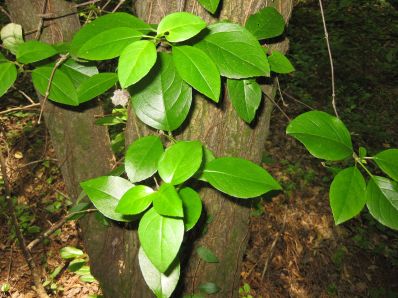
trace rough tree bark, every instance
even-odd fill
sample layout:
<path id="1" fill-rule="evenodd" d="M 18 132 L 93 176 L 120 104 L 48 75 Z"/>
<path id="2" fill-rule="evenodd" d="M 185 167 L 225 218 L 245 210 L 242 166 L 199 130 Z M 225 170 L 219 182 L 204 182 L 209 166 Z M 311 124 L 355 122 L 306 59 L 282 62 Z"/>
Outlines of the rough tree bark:
<path id="1" fill-rule="evenodd" d="M 249 207 L 210 189 L 203 189 L 200 194 L 204 200 L 206 213 L 213 216 L 214 220 L 208 227 L 208 232 L 194 243 L 197 245 L 203 245 L 211 249 L 219 258 L 219 264 L 206 264 L 188 251 L 184 254 L 186 258 L 183 264 L 183 278 L 179 292 L 174 296 L 179 297 L 183 292 L 189 294 L 195 291 L 200 284 L 206 282 L 215 282 L 222 290 L 211 297 L 237 297 L 242 258 L 248 239 Z M 110 169 L 113 158 L 109 148 L 109 139 L 105 129 L 94 125 L 94 116 L 102 113 L 98 107 L 91 104 L 78 109 L 70 109 L 47 102 L 45 117 L 61 166 L 69 194 L 76 198 L 80 191 L 78 183 L 83 180 L 106 173 Z M 135 226 L 125 227 L 116 224 L 106 228 L 99 225 L 89 216 L 82 224 L 85 243 L 90 256 L 92 272 L 100 282 L 106 297 L 118 298 L 139 297 L 153 297 L 143 280 L 138 265 L 137 256 L 139 244 Z M 252 127 L 239 120 L 225 94 L 220 105 L 216 106 L 196 95 L 189 125 L 177 133 L 179 139 L 199 139 L 218 156 L 233 155 L 259 162 L 268 132 L 272 106 L 268 99 L 260 109 L 259 118 Z M 211 23 L 216 20 L 203 10 L 196 0 L 177 1 L 155 0 L 133 1 L 133 8 L 137 15 L 150 23 L 156 23 L 167 13 L 183 10 L 196 13 Z M 292 10 L 292 0 L 264 0 L 260 1 L 246 0 L 224 0 L 217 19 L 226 19 L 243 24 L 248 15 L 267 5 L 275 6 L 288 21 Z M 26 32 L 37 28 L 43 0 L 5 0 L 15 22 L 22 24 Z M 45 22 L 49 27 L 44 30 L 42 38 L 47 41 L 54 42 L 70 39 L 73 32 L 79 28 L 77 17 L 71 16 L 52 22 Z M 62 13 L 71 10 L 69 3 L 61 0 L 49 0 L 47 12 Z M 131 142 L 137 137 L 134 123 L 135 118 L 132 112 L 127 129 L 127 143 Z M 264 84 L 263 88 L 268 96 L 273 97 L 276 91 L 272 84 Z M 272 47 L 283 51 L 287 50 L 287 42 L 281 42 Z M 143 125 L 139 125 L 142 134 L 150 133 Z M 191 235 L 193 239 L 198 237 Z"/>

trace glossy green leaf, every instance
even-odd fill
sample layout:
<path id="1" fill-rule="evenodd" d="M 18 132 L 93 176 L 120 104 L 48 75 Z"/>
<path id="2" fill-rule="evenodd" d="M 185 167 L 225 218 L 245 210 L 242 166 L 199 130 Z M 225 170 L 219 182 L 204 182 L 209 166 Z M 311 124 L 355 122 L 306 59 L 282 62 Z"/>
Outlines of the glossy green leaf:
<path id="1" fill-rule="evenodd" d="M 213 14 L 215 13 L 219 5 L 220 1 L 221 0 L 198 0 L 201 5 L 208 11 Z"/>
<path id="2" fill-rule="evenodd" d="M 16 57 L 18 62 L 26 64 L 35 62 L 43 60 L 53 56 L 57 54 L 57 50 L 49 44 L 39 41 L 35 40 L 31 40 L 18 45 Z"/>
<path id="3" fill-rule="evenodd" d="M 125 158 L 125 167 L 127 175 L 130 181 L 134 182 L 138 182 L 148 178 L 152 176 L 157 170 L 158 162 L 164 151 L 162 142 L 159 137 L 155 136 L 147 136 L 138 139 L 129 146 Z"/>
<path id="4" fill-rule="evenodd" d="M 4 55 L 0 52 L 0 63 L 7 62 L 9 62 Z"/>
<path id="5" fill-rule="evenodd" d="M 88 78 L 82 83 L 77 90 L 79 101 L 81 103 L 85 102 L 94 98 L 104 93 L 110 89 L 110 88 L 114 87 L 117 81 L 117 75 L 114 73 L 100 73 Z"/>
<path id="6" fill-rule="evenodd" d="M 92 202 L 95 207 L 105 216 L 111 219 L 118 221 L 131 221 L 132 217 L 125 216 L 119 213 L 115 212 L 116 206 L 118 205 L 119 201 L 128 190 L 135 186 L 127 180 L 120 177 L 112 176 L 103 176 L 88 180 L 80 183 L 82 188 Z"/>
<path id="7" fill-rule="evenodd" d="M 117 212 L 126 215 L 135 215 L 140 213 L 144 211 L 149 207 L 152 202 L 152 198 L 151 194 L 155 193 L 150 187 L 143 185 L 138 185 L 131 188 L 123 195 L 118 204 L 115 210 Z"/>
<path id="8" fill-rule="evenodd" d="M 180 184 L 184 182 L 194 175 L 199 168 L 202 162 L 202 144 L 197 141 L 180 141 L 167 148 L 165 152 L 159 161 L 158 166 L 158 171 L 161 178 L 166 182 L 175 185 Z"/>
<path id="9" fill-rule="evenodd" d="M 132 96 L 132 103 L 136 114 L 139 119 L 146 124 L 156 129 L 168 131 L 172 131 L 176 129 L 181 125 L 188 115 L 192 100 L 192 90 L 190 86 L 183 81 L 176 71 L 171 55 L 166 53 L 160 53 L 157 62 L 150 72 L 146 77 L 130 88 Z"/>
<path id="10" fill-rule="evenodd" d="M 159 188 L 157 192 L 152 195 L 154 208 L 158 214 L 165 216 L 178 217 L 184 217 L 182 202 L 174 186 L 167 183 L 163 183 Z"/>
<path id="11" fill-rule="evenodd" d="M 366 197 L 367 195 L 367 206 L 372 216 L 377 220 L 384 225 L 394 229 L 398 230 L 398 183 L 383 177 L 373 176 L 368 183 Z"/>
<path id="12" fill-rule="evenodd" d="M 292 136 L 301 142 L 313 156 L 321 159 L 330 160 L 342 160 L 352 155 L 353 151 L 351 137 L 349 132 L 341 120 L 324 112 L 316 111 L 311 111 L 300 115 L 291 121 L 286 130 L 287 134 Z"/>
<path id="13" fill-rule="evenodd" d="M 84 63 L 86 64 L 81 64 L 72 59 L 68 59 L 63 63 L 59 69 L 60 69 L 66 74 L 67 74 L 73 83 L 76 89 L 77 88 L 86 80 L 90 77 L 91 77 L 99 73 L 97 67 L 92 64 Z"/>
<path id="14" fill-rule="evenodd" d="M 352 218 L 360 213 L 366 203 L 366 183 L 360 171 L 355 167 L 350 167 L 339 172 L 335 177 L 330 187 L 329 197 L 335 223 L 337 225 L 346 221 Z"/>
<path id="15" fill-rule="evenodd" d="M 374 156 L 374 160 L 381 170 L 393 179 L 397 181 L 398 181 L 398 149 L 389 149 L 381 152 Z"/>
<path id="16" fill-rule="evenodd" d="M 96 44 L 103 48 L 107 41 L 105 36 L 109 36 L 112 43 L 115 47 L 113 50 L 105 46 L 106 52 L 101 52 L 101 50 L 94 50 L 101 58 L 108 59 L 118 56 L 117 51 L 120 54 L 123 48 L 135 40 L 141 39 L 136 37 L 131 40 L 132 36 L 128 36 L 128 32 L 132 33 L 132 35 L 137 36 L 144 34 L 152 30 L 150 26 L 138 18 L 130 14 L 120 12 L 109 14 L 100 17 L 86 25 L 75 34 L 71 43 L 70 48 L 71 54 L 78 57 L 81 49 L 90 45 L 95 46 Z M 126 39 L 122 39 L 120 35 L 111 36 L 111 33 L 119 33 L 118 29 L 123 29 L 119 32 L 122 32 Z M 120 44 L 116 39 L 120 38 Z M 84 52 L 80 53 L 85 56 Z M 109 58 L 103 58 L 105 57 L 111 57 Z M 90 58 L 96 60 L 98 59 L 92 58 Z"/>
<path id="17" fill-rule="evenodd" d="M 181 46 L 177 47 L 173 47 L 173 57 L 176 68 L 181 78 L 194 88 L 214 101 L 218 103 L 221 89 L 221 82 L 220 73 L 214 62 L 210 59 L 208 55 L 198 48 L 190 46 Z"/>
<path id="18" fill-rule="evenodd" d="M 208 263 L 218 263 L 219 261 L 218 259 L 211 250 L 205 247 L 201 246 L 199 246 L 196 250 L 197 253 L 201 259 Z"/>
<path id="19" fill-rule="evenodd" d="M 210 150 L 206 148 L 204 148 L 203 153 L 202 163 L 200 168 L 196 174 L 194 175 L 194 179 L 195 178 L 202 181 L 207 182 L 206 178 L 204 177 L 203 172 L 204 169 L 208 163 L 216 158 L 214 155 L 214 153 Z"/>
<path id="20" fill-rule="evenodd" d="M 215 63 L 223 76 L 236 79 L 260 76 L 269 76 L 270 70 L 266 55 L 263 49 L 254 36 L 244 28 L 237 24 L 227 23 L 219 23 L 208 26 L 209 32 L 196 46 L 203 50 Z"/>
<path id="21" fill-rule="evenodd" d="M 179 195 L 182 201 L 184 214 L 184 220 L 185 230 L 188 231 L 194 227 L 198 221 L 201 215 L 202 211 L 202 203 L 201 199 L 199 195 L 196 191 L 189 187 L 184 187 L 179 191 Z"/>
<path id="22" fill-rule="evenodd" d="M 102 60 L 111 59 L 119 56 L 126 46 L 130 44 L 135 41 L 137 41 L 142 37 L 142 33 L 133 29 L 125 27 L 120 27 L 107 30 L 90 37 L 82 44 L 77 48 L 72 40 L 71 48 L 72 54 L 78 57 L 83 58 L 89 60 Z"/>
<path id="23" fill-rule="evenodd" d="M 77 248 L 69 246 L 61 248 L 60 253 L 61 258 L 66 259 L 72 259 L 83 256 L 84 255 L 83 251 Z"/>
<path id="24" fill-rule="evenodd" d="M 216 285 L 217 284 L 211 282 L 207 282 L 207 283 L 202 284 L 199 286 L 199 290 L 204 293 L 209 294 L 213 294 L 217 293 L 222 289 Z"/>
<path id="25" fill-rule="evenodd" d="M 191 38 L 196 35 L 206 27 L 206 23 L 199 17 L 190 13 L 184 12 L 176 12 L 165 16 L 160 22 L 157 29 L 158 36 L 165 36 L 168 41 L 173 42 L 180 42 Z"/>
<path id="26" fill-rule="evenodd" d="M 2 62 L 5 60 L 1 60 L 3 61 L 0 61 L 0 97 L 3 96 L 14 83 L 17 78 L 17 70 L 15 64 L 14 64 L 10 62 Z"/>
<path id="27" fill-rule="evenodd" d="M 49 96 L 48 98 L 56 102 L 68 105 L 77 106 L 79 103 L 77 92 L 69 76 L 64 73 L 61 69 L 57 69 L 53 77 L 51 84 Z M 34 86 L 40 94 L 44 96 L 46 92 L 53 68 L 53 67 L 44 66 L 34 69 L 32 73 L 32 79 Z"/>
<path id="28" fill-rule="evenodd" d="M 258 39 L 266 39 L 275 37 L 279 36 L 284 32 L 285 24 L 283 17 L 275 8 L 271 7 L 266 7 L 258 12 L 250 16 L 247 21 L 245 27 Z"/>
<path id="29" fill-rule="evenodd" d="M 264 169 L 256 164 L 244 159 L 231 157 L 224 157 L 215 159 L 207 164 L 204 171 L 204 176 L 211 185 L 220 191 L 232 196 L 239 198 L 251 198 L 259 196 L 273 190 L 279 190 L 282 188 L 275 179 Z"/>
<path id="30" fill-rule="evenodd" d="M 157 298 L 167 298 L 171 296 L 175 289 L 178 283 L 180 275 L 180 262 L 175 262 L 167 273 L 162 273 L 157 270 L 146 255 L 143 249 L 141 247 L 139 250 L 138 257 L 140 268 L 145 281 L 148 286 L 153 292 Z"/>
<path id="31" fill-rule="evenodd" d="M 102 94 L 111 88 L 115 85 L 118 79 L 116 73 L 99 73 L 87 79 L 81 84 L 77 90 L 78 98 L 80 103 L 88 101 Z"/>
<path id="32" fill-rule="evenodd" d="M 157 58 L 157 53 L 156 48 L 153 42 L 146 40 L 140 40 L 132 43 L 125 48 L 122 52 L 119 59 L 118 68 L 118 75 L 121 86 L 125 88 L 137 82 L 144 77 L 148 73 L 155 63 Z"/>
<path id="33" fill-rule="evenodd" d="M 241 119 L 248 123 L 251 123 L 255 116 L 257 110 L 261 102 L 262 96 L 262 91 L 258 83 L 254 80 L 237 80 L 227 79 L 227 87 L 229 99 L 230 99 L 234 108 L 238 114 Z"/>
<path id="34" fill-rule="evenodd" d="M 181 246 L 184 234 L 184 224 L 182 219 L 161 216 L 153 208 L 147 211 L 140 221 L 138 231 L 139 239 L 143 249 L 153 265 L 162 273 L 166 272 L 175 259 Z"/>
<path id="35" fill-rule="evenodd" d="M 282 53 L 278 51 L 274 50 L 273 50 L 271 55 L 268 58 L 268 59 L 270 66 L 271 71 L 275 72 L 276 73 L 285 74 L 293 72 L 295 70 L 293 66 L 287 57 Z"/>
<path id="36" fill-rule="evenodd" d="M 75 272 L 82 268 L 86 263 L 86 260 L 77 258 L 71 261 L 68 266 L 68 270 L 72 272 Z"/>

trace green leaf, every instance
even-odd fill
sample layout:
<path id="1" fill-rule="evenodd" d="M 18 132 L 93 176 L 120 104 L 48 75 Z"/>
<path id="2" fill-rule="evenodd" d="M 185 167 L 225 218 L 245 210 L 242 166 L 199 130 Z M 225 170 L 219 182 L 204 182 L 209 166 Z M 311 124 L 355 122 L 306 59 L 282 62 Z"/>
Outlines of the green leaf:
<path id="1" fill-rule="evenodd" d="M 96 282 L 96 279 L 90 274 L 86 274 L 88 275 L 81 275 L 79 279 L 80 279 L 80 281 L 88 283 Z"/>
<path id="2" fill-rule="evenodd" d="M 192 100 L 192 89 L 181 78 L 176 71 L 171 55 L 166 53 L 160 53 L 157 62 L 148 75 L 142 80 L 131 87 L 132 101 L 135 113 L 140 120 L 146 124 L 156 129 L 168 131 L 172 131 L 176 129 L 181 125 L 188 115 Z"/>
<path id="3" fill-rule="evenodd" d="M 148 286 L 153 292 L 157 298 L 167 298 L 171 296 L 175 289 L 178 283 L 180 275 L 180 262 L 175 262 L 172 267 L 168 270 L 167 274 L 159 272 L 154 266 L 146 255 L 142 247 L 140 247 L 138 257 L 140 268 L 145 281 Z"/>
<path id="4" fill-rule="evenodd" d="M 63 63 L 59 69 L 60 69 L 66 74 L 67 74 L 73 83 L 73 85 L 77 88 L 88 78 L 93 76 L 99 73 L 97 67 L 91 64 L 85 65 L 87 64 L 80 64 L 76 62 L 76 61 L 72 59 L 69 59 Z"/>
<path id="5" fill-rule="evenodd" d="M 393 179 L 397 181 L 398 181 L 398 149 L 389 149 L 381 152 L 374 156 L 374 160 L 381 170 Z"/>
<path id="6" fill-rule="evenodd" d="M 71 261 L 68 266 L 68 270 L 72 271 L 70 272 L 75 272 L 79 270 L 86 264 L 86 260 L 82 259 L 75 259 Z"/>
<path id="7" fill-rule="evenodd" d="M 367 206 L 369 211 L 374 218 L 384 225 L 394 229 L 398 230 L 398 183 L 383 177 L 373 176 L 368 183 L 366 196 L 367 198 Z"/>
<path id="8" fill-rule="evenodd" d="M 114 86 L 118 79 L 116 73 L 100 73 L 90 77 L 84 81 L 82 83 L 77 90 L 78 100 L 79 98 L 79 104 L 90 100 L 102 94 Z"/>
<path id="9" fill-rule="evenodd" d="M 215 13 L 219 5 L 220 1 L 221 0 L 199 0 L 199 3 L 208 11 L 213 14 Z"/>
<path id="10" fill-rule="evenodd" d="M 120 177 L 112 176 L 104 176 L 85 181 L 80 183 L 80 184 L 84 191 L 97 209 L 105 216 L 111 219 L 118 221 L 123 221 L 125 222 L 133 220 L 131 217 L 125 216 L 119 213 L 115 212 L 116 206 L 118 205 L 119 201 L 128 190 L 134 186 L 127 180 Z"/>
<path id="11" fill-rule="evenodd" d="M 126 192 L 122 197 L 119 202 L 115 210 L 117 212 L 126 215 L 135 215 L 140 213 L 144 211 L 149 207 L 152 202 L 153 196 L 150 195 L 155 192 L 150 187 L 143 185 L 138 185 L 133 187 Z"/>
<path id="12" fill-rule="evenodd" d="M 139 239 L 143 249 L 153 265 L 162 273 L 166 272 L 176 257 L 180 248 L 184 234 L 184 225 L 183 220 L 169 217 L 164 217 L 160 215 L 153 208 L 147 211 L 140 221 L 138 231 Z"/>
<path id="13" fill-rule="evenodd" d="M 211 185 L 220 191 L 232 196 L 239 198 L 254 198 L 272 190 L 279 190 L 282 188 L 275 179 L 263 168 L 251 162 L 244 159 L 231 157 L 224 157 L 215 159 L 207 164 L 204 171 L 204 176 Z"/>
<path id="14" fill-rule="evenodd" d="M 359 147 L 359 156 L 362 160 L 363 159 L 367 156 L 367 149 L 363 147 Z"/>
<path id="15" fill-rule="evenodd" d="M 64 104 L 73 106 L 77 106 L 79 103 L 77 92 L 71 80 L 61 69 L 57 69 L 52 80 L 49 94 L 48 98 L 56 102 Z M 46 92 L 53 68 L 46 66 L 34 69 L 32 73 L 32 79 L 34 86 L 40 94 L 44 96 Z"/>
<path id="16" fill-rule="evenodd" d="M 0 36 L 1 34 L 1 39 L 3 42 L 3 47 L 9 50 L 12 54 L 16 55 L 18 47 L 18 46 L 24 42 L 23 37 L 22 26 L 18 24 L 12 23 L 10 23 L 1 28 Z"/>
<path id="17" fill-rule="evenodd" d="M 173 47 L 173 57 L 176 68 L 181 78 L 197 90 L 217 103 L 219 100 L 221 85 L 221 80 L 219 71 L 214 62 L 210 59 L 208 55 L 198 48 L 190 46 L 181 46 L 177 47 Z"/>
<path id="18" fill-rule="evenodd" d="M 206 282 L 208 283 L 201 284 L 199 287 L 200 291 L 201 291 L 207 294 L 213 294 L 217 293 L 221 290 L 216 284 L 211 282 Z"/>
<path id="19" fill-rule="evenodd" d="M 322 159 L 335 161 L 336 160 L 342 160 L 352 155 L 353 151 L 352 146 L 351 137 L 349 132 L 342 121 L 336 117 L 330 115 L 326 113 L 318 111 L 311 111 L 302 114 L 292 120 L 286 130 L 287 134 L 292 136 L 301 142 L 313 156 Z"/>
<path id="20" fill-rule="evenodd" d="M 150 177 L 157 172 L 157 168 L 158 162 L 164 151 L 162 142 L 159 137 L 155 136 L 147 136 L 138 139 L 129 146 L 125 158 L 125 167 L 127 175 L 130 181 L 134 182 L 138 182 L 146 179 Z"/>
<path id="21" fill-rule="evenodd" d="M 19 45 L 17 51 L 16 57 L 19 62 L 26 64 L 35 62 L 43 60 L 53 56 L 57 54 L 57 50 L 50 45 L 36 40 L 31 40 L 26 42 Z"/>
<path id="22" fill-rule="evenodd" d="M 158 36 L 164 36 L 170 42 L 180 42 L 191 38 L 196 35 L 206 27 L 206 23 L 199 17 L 190 13 L 184 12 L 176 12 L 165 16 L 160 22 L 157 28 L 157 32 Z"/>
<path id="23" fill-rule="evenodd" d="M 253 35 L 244 28 L 236 24 L 228 23 L 219 23 L 208 26 L 209 32 L 196 46 L 203 50 L 215 63 L 223 76 L 236 79 L 260 76 L 269 76 L 270 70 L 266 55 L 261 46 Z"/>
<path id="24" fill-rule="evenodd" d="M 176 185 L 180 184 L 184 182 L 194 175 L 199 168 L 202 162 L 202 144 L 197 141 L 180 141 L 167 148 L 165 152 L 159 161 L 158 166 L 158 171 L 161 178 L 166 182 L 171 184 Z"/>
<path id="25" fill-rule="evenodd" d="M 157 192 L 156 192 L 151 196 L 153 200 L 153 204 L 154 208 L 158 214 L 165 216 L 178 217 L 184 217 L 182 202 L 174 186 L 167 183 L 163 183 L 160 187 Z"/>
<path id="26" fill-rule="evenodd" d="M 17 78 L 17 71 L 16 67 L 13 63 L 9 62 L 2 62 L 5 60 L 1 60 L 3 61 L 0 61 L 0 97 L 3 96 L 14 83 Z"/>
<path id="27" fill-rule="evenodd" d="M 208 163 L 216 158 L 214 155 L 214 153 L 210 150 L 206 148 L 204 148 L 201 166 L 199 170 L 194 176 L 194 178 L 195 178 L 202 181 L 207 182 L 206 178 L 204 177 L 203 172 L 204 169 Z"/>
<path id="28" fill-rule="evenodd" d="M 102 48 L 106 42 L 112 41 L 114 48 L 112 50 L 109 46 L 104 48 L 107 52 L 103 52 L 99 49 L 94 51 L 102 58 L 109 59 L 103 57 L 109 57 L 113 58 L 119 55 L 125 46 L 126 46 L 135 40 L 139 40 L 141 35 L 146 33 L 152 30 L 150 26 L 141 20 L 134 16 L 126 13 L 119 12 L 105 15 L 98 18 L 85 26 L 76 33 L 71 43 L 70 50 L 72 55 L 79 56 L 81 49 L 90 45 L 95 46 L 95 44 L 100 45 Z M 122 32 L 126 39 L 122 39 L 121 35 L 116 35 L 112 36 L 111 32 L 115 33 Z M 129 32 L 134 36 L 129 36 L 128 32 Z M 101 60 L 99 59 L 91 58 L 94 60 Z M 116 41 L 119 37 L 120 42 Z M 110 40 L 105 39 L 108 36 Z M 133 40 L 128 39 L 133 37 Z"/>
<path id="29" fill-rule="evenodd" d="M 262 91 L 258 83 L 254 80 L 236 80 L 228 79 L 227 84 L 228 96 L 231 101 L 234 108 L 238 114 L 241 119 L 248 123 L 251 123 L 255 116 L 257 110 L 261 102 L 262 96 Z"/>
<path id="30" fill-rule="evenodd" d="M 84 254 L 85 253 L 81 250 L 74 247 L 68 246 L 66 247 L 61 248 L 60 253 L 61 258 L 66 259 L 72 259 L 83 256 Z"/>
<path id="31" fill-rule="evenodd" d="M 355 167 L 350 167 L 339 172 L 335 177 L 330 187 L 329 197 L 335 223 L 337 225 L 350 219 L 360 213 L 366 203 L 366 183 L 360 171 Z"/>
<path id="32" fill-rule="evenodd" d="M 201 246 L 199 246 L 196 250 L 197 253 L 201 259 L 208 263 L 218 263 L 219 261 L 218 259 L 211 250 L 205 247 Z"/>
<path id="33" fill-rule="evenodd" d="M 202 208 L 202 203 L 201 199 L 199 195 L 196 191 L 189 187 L 184 187 L 179 191 L 179 195 L 182 201 L 183 206 L 184 220 L 185 230 L 188 231 L 192 229 L 196 224 L 201 216 Z"/>
<path id="34" fill-rule="evenodd" d="M 293 72 L 295 70 L 293 66 L 287 57 L 282 53 L 278 51 L 274 50 L 273 50 L 271 55 L 268 58 L 268 59 L 270 66 L 271 71 L 275 72 L 276 73 L 285 74 Z"/>
<path id="35" fill-rule="evenodd" d="M 275 8 L 271 7 L 266 7 L 258 12 L 250 16 L 247 21 L 245 27 L 258 39 L 266 39 L 275 37 L 280 36 L 284 32 L 285 24 L 283 17 Z"/>
<path id="36" fill-rule="evenodd" d="M 73 39 L 71 46 L 71 50 L 72 54 L 78 57 L 83 58 L 89 60 L 102 60 L 111 59 L 117 57 L 121 54 L 125 47 L 132 43 L 132 42 L 137 41 L 142 37 L 142 33 L 133 29 L 125 27 L 120 27 L 107 30 L 90 37 L 82 44 L 77 47 Z"/>
<path id="37" fill-rule="evenodd" d="M 121 86 L 125 88 L 137 82 L 143 78 L 148 73 L 155 63 L 157 58 L 157 53 L 155 45 L 152 41 L 144 40 L 140 40 L 132 43 L 125 48 L 122 52 L 119 59 L 118 68 L 118 75 Z"/>

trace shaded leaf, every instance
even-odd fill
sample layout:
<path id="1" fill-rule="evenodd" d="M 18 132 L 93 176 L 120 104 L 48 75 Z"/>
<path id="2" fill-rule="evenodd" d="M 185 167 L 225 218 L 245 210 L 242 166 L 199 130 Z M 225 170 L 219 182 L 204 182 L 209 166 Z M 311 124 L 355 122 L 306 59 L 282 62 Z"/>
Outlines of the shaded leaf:
<path id="1" fill-rule="evenodd" d="M 185 230 L 188 231 L 194 227 L 198 221 L 201 215 L 202 209 L 202 203 L 201 199 L 199 195 L 196 191 L 189 187 L 184 187 L 179 191 L 179 195 L 182 201 L 184 214 L 184 220 Z"/>
<path id="2" fill-rule="evenodd" d="M 79 104 L 90 100 L 102 94 L 111 88 L 115 85 L 118 79 L 116 73 L 100 73 L 90 77 L 83 81 L 77 90 L 78 100 L 79 98 Z"/>
<path id="3" fill-rule="evenodd" d="M 220 1 L 221 0 L 198 0 L 201 5 L 208 11 L 213 14 L 215 13 L 219 5 Z"/>
<path id="4" fill-rule="evenodd" d="M 155 193 L 151 197 L 153 200 L 153 204 L 154 208 L 158 214 L 165 216 L 178 217 L 184 217 L 182 202 L 174 186 L 170 184 L 163 183 Z"/>
<path id="5" fill-rule="evenodd" d="M 16 57 L 19 62 L 26 64 L 35 62 L 40 61 L 53 56 L 57 54 L 57 50 L 49 44 L 45 43 L 35 40 L 31 40 L 18 45 Z"/>
<path id="6" fill-rule="evenodd" d="M 398 149 L 389 149 L 381 152 L 374 156 L 374 160 L 381 170 L 393 179 L 397 181 L 398 181 Z"/>
<path id="7" fill-rule="evenodd" d="M 3 96 L 14 83 L 17 78 L 17 71 L 16 67 L 13 63 L 9 62 L 4 62 L 4 60 L 0 60 L 0 97 Z"/>
<path id="8" fill-rule="evenodd" d="M 247 21 L 245 26 L 256 38 L 261 39 L 266 39 L 275 37 L 280 36 L 283 32 L 285 27 L 285 23 L 283 17 L 275 8 L 271 7 L 266 7 L 258 12 L 250 16 Z"/>
<path id="9" fill-rule="evenodd" d="M 275 72 L 276 73 L 285 74 L 293 72 L 295 70 L 293 66 L 287 57 L 282 53 L 278 51 L 274 50 L 273 50 L 271 55 L 268 58 L 268 59 L 270 66 L 271 71 Z"/>
<path id="10" fill-rule="evenodd" d="M 199 246 L 196 250 L 196 251 L 200 258 L 204 260 L 205 262 L 210 263 L 218 263 L 219 261 L 218 259 L 211 250 L 205 247 L 201 246 Z"/>

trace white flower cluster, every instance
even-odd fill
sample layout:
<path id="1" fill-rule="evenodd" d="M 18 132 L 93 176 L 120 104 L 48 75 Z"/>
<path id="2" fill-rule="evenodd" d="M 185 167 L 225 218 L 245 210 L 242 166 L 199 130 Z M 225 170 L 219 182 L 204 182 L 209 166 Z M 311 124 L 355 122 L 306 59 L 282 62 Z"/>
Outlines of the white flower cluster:
<path id="1" fill-rule="evenodd" d="M 116 106 L 120 105 L 121 106 L 126 107 L 127 104 L 130 97 L 130 95 L 128 91 L 126 90 L 119 89 L 115 90 L 112 97 L 111 98 L 113 105 Z"/>

